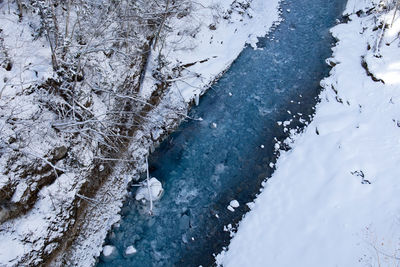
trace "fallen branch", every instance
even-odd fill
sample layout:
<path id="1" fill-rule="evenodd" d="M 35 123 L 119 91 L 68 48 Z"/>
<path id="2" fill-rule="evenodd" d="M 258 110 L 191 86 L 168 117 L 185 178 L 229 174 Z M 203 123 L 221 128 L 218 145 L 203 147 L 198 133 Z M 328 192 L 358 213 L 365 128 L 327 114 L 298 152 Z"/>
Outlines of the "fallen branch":
<path id="1" fill-rule="evenodd" d="M 153 207 L 153 203 L 151 191 L 150 187 L 149 178 L 149 171 L 148 160 L 148 156 L 146 156 L 146 161 L 147 173 L 147 177 L 146 179 L 148 191 L 149 194 L 150 206 L 149 214 L 152 215 L 153 215 L 153 211 L 152 213 Z"/>

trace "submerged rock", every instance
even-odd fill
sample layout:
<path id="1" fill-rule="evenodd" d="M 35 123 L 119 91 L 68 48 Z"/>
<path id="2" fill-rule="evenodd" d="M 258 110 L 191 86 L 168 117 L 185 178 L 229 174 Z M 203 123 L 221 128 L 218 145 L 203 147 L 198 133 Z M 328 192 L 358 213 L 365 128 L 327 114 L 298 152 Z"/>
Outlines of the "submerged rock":
<path id="1" fill-rule="evenodd" d="M 184 214 L 180 219 L 179 224 L 179 228 L 182 230 L 188 229 L 190 226 L 190 219 L 188 215 Z"/>

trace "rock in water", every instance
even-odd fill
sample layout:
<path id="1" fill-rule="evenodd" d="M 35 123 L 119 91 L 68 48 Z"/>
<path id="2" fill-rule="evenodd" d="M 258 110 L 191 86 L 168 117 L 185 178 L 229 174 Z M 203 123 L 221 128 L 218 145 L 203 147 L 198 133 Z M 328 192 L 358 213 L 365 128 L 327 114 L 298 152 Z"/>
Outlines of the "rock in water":
<path id="1" fill-rule="evenodd" d="M 124 257 L 129 257 L 133 255 L 137 252 L 136 248 L 131 245 L 127 247 L 124 254 L 126 256 Z"/>
<path id="2" fill-rule="evenodd" d="M 161 182 L 156 179 L 157 178 L 152 177 L 149 181 L 150 192 L 152 201 L 155 201 L 160 199 L 162 195 L 164 190 L 163 190 Z M 148 188 L 146 180 L 143 185 L 139 187 L 136 193 L 135 199 L 139 201 L 140 200 L 145 200 L 150 201 L 149 189 Z"/>
<path id="3" fill-rule="evenodd" d="M 234 208 L 238 208 L 239 206 L 239 202 L 237 200 L 234 200 L 230 201 L 230 206 Z"/>
<path id="4" fill-rule="evenodd" d="M 232 206 L 228 205 L 227 208 L 229 211 L 234 212 L 235 210 Z"/>
<path id="5" fill-rule="evenodd" d="M 107 245 L 103 247 L 102 256 L 103 261 L 106 261 L 104 262 L 110 261 L 116 258 L 118 254 L 116 247 L 111 245 Z"/>

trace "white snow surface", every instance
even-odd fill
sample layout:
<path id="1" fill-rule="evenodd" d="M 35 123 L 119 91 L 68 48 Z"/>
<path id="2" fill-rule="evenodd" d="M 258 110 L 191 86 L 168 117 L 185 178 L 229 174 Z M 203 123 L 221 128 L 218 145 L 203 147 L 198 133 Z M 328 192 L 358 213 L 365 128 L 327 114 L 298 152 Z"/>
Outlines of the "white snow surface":
<path id="1" fill-rule="evenodd" d="M 238 201 L 237 200 L 234 200 L 230 201 L 230 206 L 234 208 L 238 208 L 240 205 Z"/>
<path id="2" fill-rule="evenodd" d="M 292 151 L 282 152 L 277 164 L 277 169 L 255 201 L 251 211 L 240 222 L 238 229 L 228 248 L 216 257 L 217 263 L 226 266 L 365 266 L 395 266 L 399 265 L 400 235 L 400 203 L 398 199 L 400 188 L 399 180 L 400 144 L 400 56 L 399 39 L 395 40 L 400 28 L 400 19 L 398 15 L 393 26 L 386 30 L 379 48 L 375 46 L 383 29 L 373 30 L 384 19 L 389 25 L 393 16 L 393 10 L 387 14 L 380 12 L 359 17 L 352 13 L 358 10 L 368 10 L 372 5 L 371 1 L 350 0 L 345 13 L 350 14 L 351 21 L 346 24 L 340 24 L 332 29 L 333 34 L 339 41 L 333 49 L 333 61 L 338 64 L 330 71 L 330 76 L 321 82 L 324 88 L 313 120 L 302 134 L 292 137 Z M 372 74 L 385 82 L 373 81 L 361 64 L 362 57 L 364 57 Z"/>
<path id="3" fill-rule="evenodd" d="M 115 253 L 116 249 L 115 246 L 107 245 L 103 247 L 103 251 L 102 252 L 105 257 L 109 257 L 110 256 L 114 253 Z"/>
<path id="4" fill-rule="evenodd" d="M 33 84 L 41 80 L 45 80 L 53 75 L 50 50 L 47 44 L 43 42 L 35 41 L 31 35 L 32 31 L 28 23 L 34 21 L 34 18 L 25 19 L 20 22 L 18 16 L 15 14 L 6 12 L 7 8 L 3 8 L 0 12 L 0 26 L 2 36 L 4 39 L 4 45 L 8 52 L 8 57 L 13 59 L 13 63 L 12 70 L 7 72 L 4 68 L 0 68 L 0 99 L 11 98 L 16 94 L 21 92 Z"/>
<path id="5" fill-rule="evenodd" d="M 148 186 L 146 181 L 141 187 L 140 186 L 136 192 L 135 199 L 139 201 L 139 200 L 156 201 L 160 199 L 163 193 L 162 183 L 155 178 L 153 176 L 148 182 Z"/>

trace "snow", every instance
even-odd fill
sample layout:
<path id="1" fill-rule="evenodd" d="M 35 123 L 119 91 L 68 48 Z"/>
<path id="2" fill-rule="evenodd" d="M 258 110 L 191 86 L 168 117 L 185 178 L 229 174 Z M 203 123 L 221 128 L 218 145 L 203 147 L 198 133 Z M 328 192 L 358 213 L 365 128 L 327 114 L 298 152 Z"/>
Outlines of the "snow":
<path id="1" fill-rule="evenodd" d="M 58 147 L 68 146 L 65 141 L 56 134 L 50 123 L 54 120 L 55 114 L 42 106 L 39 100 L 40 93 L 36 86 L 42 83 L 47 79 L 53 77 L 53 71 L 51 63 L 50 49 L 44 37 L 35 36 L 32 25 L 39 23 L 40 17 L 27 12 L 22 18 L 17 17 L 16 2 L 0 3 L 0 51 L 1 63 L 8 58 L 12 63 L 12 68 L 8 70 L 0 66 L 0 126 L 1 130 L 0 141 L 2 147 L 0 155 L 0 184 L 2 192 L 13 194 L 9 200 L 3 193 L 0 217 L 2 222 L 0 226 L 0 265 L 5 266 L 30 265 L 38 265 L 42 263 L 44 255 L 48 257 L 57 247 L 57 243 L 73 221 L 71 208 L 75 195 L 81 184 L 80 177 L 73 171 L 64 171 L 53 179 L 55 169 L 51 169 L 46 173 L 50 161 L 56 160 L 54 168 L 64 169 L 64 161 L 59 158 L 52 158 L 54 149 Z M 18 211 L 15 217 L 10 218 L 10 213 Z M 17 120 L 21 123 L 9 123 Z M 25 176 L 20 174 L 26 172 Z M 47 176 L 47 179 L 40 179 Z"/>
<path id="2" fill-rule="evenodd" d="M 125 251 L 125 256 L 130 256 L 136 253 L 138 251 L 131 245 L 127 247 Z"/>
<path id="3" fill-rule="evenodd" d="M 19 202 L 27 188 L 28 188 L 28 186 L 25 182 L 21 182 L 17 187 L 15 192 L 14 193 L 12 198 L 11 201 L 15 203 L 15 202 Z"/>
<path id="4" fill-rule="evenodd" d="M 58 181 L 41 190 L 38 197 L 39 198 L 32 209 L 26 214 L 15 219 L 9 220 L 1 225 L 0 240 L 0 248 L 5 248 L 0 250 L 3 254 L 0 253 L 0 263 L 9 263 L 19 260 L 20 257 L 29 251 L 42 249 L 44 236 L 49 244 L 63 235 L 64 227 L 68 226 L 68 221 L 62 226 L 53 228 L 53 231 L 49 231 L 56 220 L 56 214 L 61 214 L 66 217 L 69 211 L 67 208 L 73 200 L 75 195 L 74 182 L 72 178 L 73 174 L 67 173 L 59 176 Z M 41 259 L 37 258 L 35 263 L 39 263 Z M 50 249 L 51 247 L 46 246 L 46 249 Z"/>
<path id="5" fill-rule="evenodd" d="M 239 202 L 237 200 L 234 200 L 230 201 L 230 206 L 234 208 L 238 208 L 239 206 Z"/>
<path id="6" fill-rule="evenodd" d="M 151 201 L 156 201 L 160 199 L 163 193 L 162 183 L 155 178 L 153 177 L 149 180 L 149 187 L 145 181 L 144 184 L 140 187 L 137 189 L 135 199 L 139 201 L 143 199 L 148 201 L 153 200 Z M 150 187 L 150 191 L 149 193 L 149 189 Z"/>
<path id="7" fill-rule="evenodd" d="M 13 63 L 11 71 L 7 71 L 3 68 L 0 67 L 0 99 L 9 98 L 13 97 L 17 93 L 22 91 L 38 81 L 39 80 L 44 80 L 52 75 L 51 57 L 50 50 L 47 44 L 39 41 L 35 41 L 31 34 L 32 30 L 30 28 L 29 23 L 35 20 L 33 18 L 25 19 L 19 24 L 19 17 L 12 12 L 11 13 L 7 12 L 7 8 L 2 8 L 0 11 L 0 27 L 1 31 L 0 36 L 4 38 L 4 45 L 7 50 L 9 59 L 10 57 Z"/>
<path id="8" fill-rule="evenodd" d="M 240 205 L 238 201 L 236 200 L 231 200 L 228 206 L 227 207 L 228 210 L 232 212 L 234 212 L 236 208 L 238 208 Z"/>
<path id="9" fill-rule="evenodd" d="M 103 252 L 102 250 L 103 255 L 105 258 L 109 258 L 113 256 L 114 254 L 115 256 L 116 251 L 117 251 L 115 246 L 107 245 L 103 247 Z"/>
<path id="10" fill-rule="evenodd" d="M 392 28 L 385 32 L 379 49 L 373 48 L 382 30 L 374 31 L 375 21 L 390 20 L 393 15 L 393 10 L 386 15 L 381 11 L 364 14 L 359 17 L 353 13 L 359 10 L 367 10 L 374 4 L 369 1 L 357 1 L 349 0 L 345 13 L 350 15 L 350 22 L 333 27 L 332 32 L 338 42 L 333 49 L 333 61 L 338 63 L 330 72 L 330 76 L 321 82 L 324 88 L 320 96 L 321 101 L 316 108 L 316 114 L 304 133 L 291 137 L 292 151 L 282 152 L 273 175 L 268 181 L 249 212 L 240 223 L 238 229 L 227 250 L 222 252 L 216 257 L 217 263 L 226 266 L 387 266 L 399 264 L 396 257 L 400 248 L 400 202 L 396 201 L 400 188 L 398 181 L 400 174 L 398 163 L 400 159 L 399 118 L 400 93 L 398 89 L 400 73 L 399 67 L 400 57 L 399 40 L 393 41 L 400 28 L 400 20 L 398 15 Z M 385 82 L 373 81 L 361 64 L 363 57 L 372 74 Z M 369 51 L 368 44 L 372 47 Z"/>
<path id="11" fill-rule="evenodd" d="M 10 238 L 6 239 L 3 240 L 5 241 L 0 242 L 0 262 L 4 263 L 13 261 L 14 260 L 21 254 L 23 253 L 24 249 L 23 245 L 19 242 Z"/>

